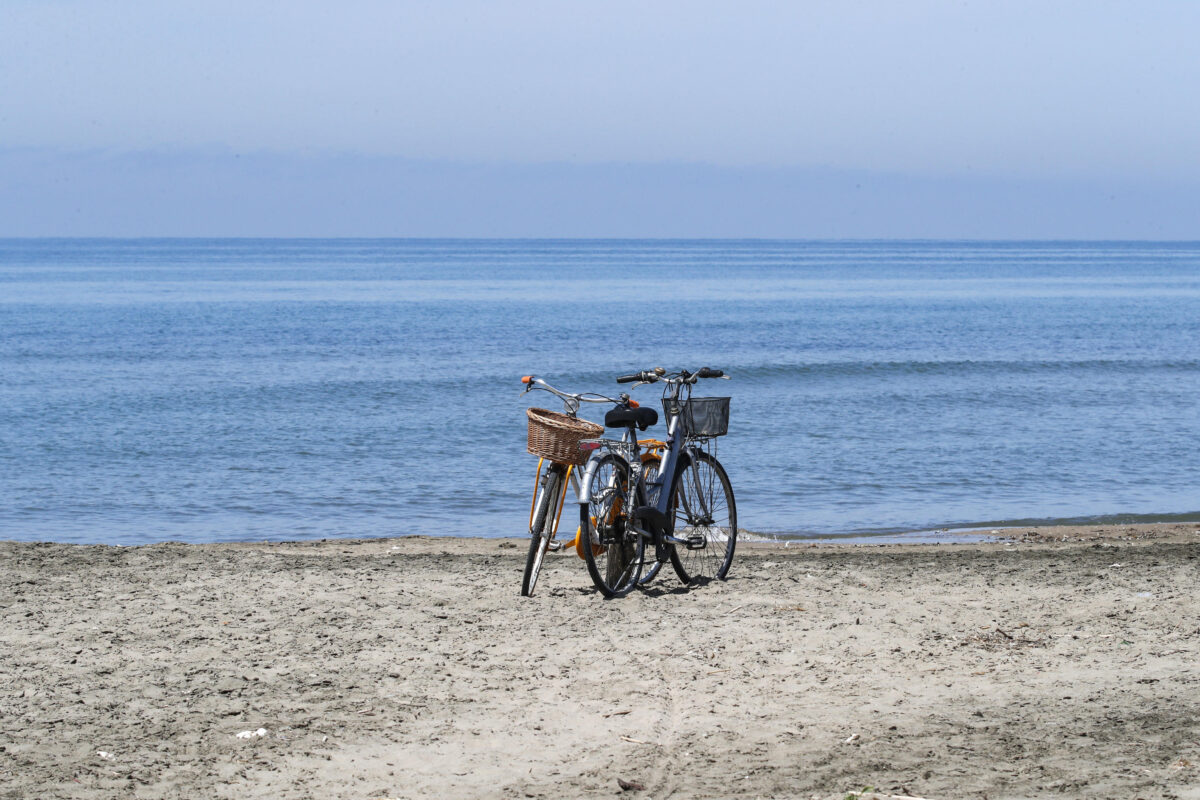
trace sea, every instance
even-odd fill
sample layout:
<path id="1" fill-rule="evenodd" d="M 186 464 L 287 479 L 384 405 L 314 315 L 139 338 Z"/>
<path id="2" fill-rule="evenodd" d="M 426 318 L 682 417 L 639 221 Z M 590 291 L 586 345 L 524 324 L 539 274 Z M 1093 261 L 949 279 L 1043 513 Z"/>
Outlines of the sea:
<path id="1" fill-rule="evenodd" d="M 537 458 L 526 453 L 526 407 L 562 408 L 546 393 L 521 394 L 520 376 L 533 373 L 565 391 L 620 392 L 614 376 L 645 368 L 720 368 L 733 379 L 703 382 L 696 393 L 732 397 L 729 434 L 715 444 L 734 486 L 740 527 L 751 535 L 788 538 L 910 536 L 1051 522 L 1200 520 L 1200 243 L 1105 242 L 215 239 L 0 239 L 0 539 L 119 544 L 423 536 L 524 536 Z M 632 390 L 642 404 L 659 403 L 656 386 Z M 583 415 L 598 420 L 605 409 L 589 405 Z"/>

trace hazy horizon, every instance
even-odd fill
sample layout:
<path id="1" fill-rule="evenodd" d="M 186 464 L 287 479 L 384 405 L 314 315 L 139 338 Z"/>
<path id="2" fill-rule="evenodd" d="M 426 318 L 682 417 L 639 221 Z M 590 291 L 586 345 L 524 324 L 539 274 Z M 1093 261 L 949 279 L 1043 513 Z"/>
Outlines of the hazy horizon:
<path id="1" fill-rule="evenodd" d="M 1200 237 L 1193 208 L 1200 197 L 1200 112 L 1190 93 L 1200 82 L 1200 62 L 1191 55 L 1200 6 L 1170 1 L 1149 7 L 1125 2 L 967 4 L 925 0 L 899 5 L 883 2 L 582 4 L 452 2 L 437 4 L 357 0 L 334 9 L 318 2 L 16 2 L 0 13 L 0 236 L 328 236 L 1090 239 L 1186 240 Z"/>

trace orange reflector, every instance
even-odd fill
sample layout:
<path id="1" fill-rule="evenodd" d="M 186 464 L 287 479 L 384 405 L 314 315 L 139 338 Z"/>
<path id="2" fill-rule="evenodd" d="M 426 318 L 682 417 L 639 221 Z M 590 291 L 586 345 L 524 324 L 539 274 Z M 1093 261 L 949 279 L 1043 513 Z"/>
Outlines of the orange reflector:
<path id="1" fill-rule="evenodd" d="M 633 408 L 637 408 L 641 405 L 635 400 L 630 399 L 629 402 L 629 407 Z"/>

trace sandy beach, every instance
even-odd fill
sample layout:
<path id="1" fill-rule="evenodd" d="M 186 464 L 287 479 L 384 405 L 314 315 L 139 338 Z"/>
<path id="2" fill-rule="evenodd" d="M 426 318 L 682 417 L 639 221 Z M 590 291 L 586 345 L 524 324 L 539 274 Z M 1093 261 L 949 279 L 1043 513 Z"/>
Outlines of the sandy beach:
<path id="1" fill-rule="evenodd" d="M 116 547 L 0 543 L 0 798 L 62 798 L 757 797 L 843 798 L 852 790 L 928 798 L 1107 797 L 1200 797 L 1200 525 L 1186 524 L 1012 530 L 1010 542 L 875 546 L 741 545 L 728 582 L 685 590 L 668 570 L 648 590 L 613 602 L 597 597 L 573 553 L 551 557 L 535 598 L 517 596 L 525 550 L 523 540 L 413 538 L 309 543 Z"/>

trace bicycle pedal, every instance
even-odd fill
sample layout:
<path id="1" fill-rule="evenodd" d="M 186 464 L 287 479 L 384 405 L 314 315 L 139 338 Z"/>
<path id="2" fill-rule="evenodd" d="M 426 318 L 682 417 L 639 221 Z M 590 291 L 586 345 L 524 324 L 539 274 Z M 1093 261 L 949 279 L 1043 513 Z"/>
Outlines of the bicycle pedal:
<path id="1" fill-rule="evenodd" d="M 551 552 L 558 552 L 563 549 L 563 542 L 554 540 L 547 543 L 547 549 Z"/>
<path id="2" fill-rule="evenodd" d="M 702 534 L 694 534 L 686 538 L 686 549 L 690 551 L 695 550 L 702 550 L 706 548 L 707 544 L 707 540 Z"/>

